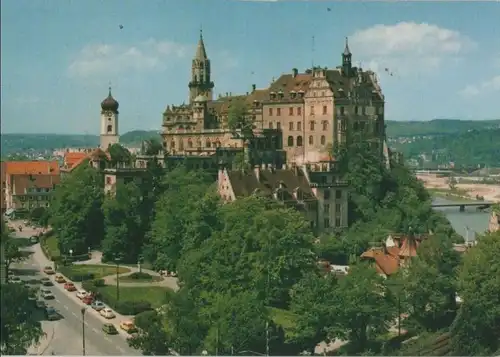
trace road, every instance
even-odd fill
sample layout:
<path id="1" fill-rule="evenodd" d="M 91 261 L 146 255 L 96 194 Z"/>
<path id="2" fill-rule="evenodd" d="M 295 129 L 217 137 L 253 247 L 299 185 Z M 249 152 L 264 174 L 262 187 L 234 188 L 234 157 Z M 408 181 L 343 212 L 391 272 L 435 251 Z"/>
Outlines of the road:
<path id="1" fill-rule="evenodd" d="M 102 332 L 102 321 L 96 316 L 96 312 L 88 308 L 85 314 L 84 325 L 82 323 L 81 309 L 84 305 L 77 301 L 59 286 L 48 287 L 55 296 L 55 300 L 47 300 L 47 305 L 55 308 L 62 317 L 56 321 L 42 321 L 42 326 L 47 335 L 47 341 L 43 345 L 42 350 L 38 350 L 36 354 L 45 355 L 83 355 L 83 325 L 85 328 L 85 355 L 142 355 L 139 351 L 129 347 L 122 335 L 109 336 Z M 35 278 L 39 279 L 45 276 L 42 271 L 44 264 L 36 260 L 36 255 L 33 254 L 26 260 L 18 264 L 13 264 L 11 269 L 23 279 Z M 25 238 L 32 233 L 26 229 L 21 232 L 17 232 L 15 236 Z M 25 249 L 34 251 L 29 247 Z"/>

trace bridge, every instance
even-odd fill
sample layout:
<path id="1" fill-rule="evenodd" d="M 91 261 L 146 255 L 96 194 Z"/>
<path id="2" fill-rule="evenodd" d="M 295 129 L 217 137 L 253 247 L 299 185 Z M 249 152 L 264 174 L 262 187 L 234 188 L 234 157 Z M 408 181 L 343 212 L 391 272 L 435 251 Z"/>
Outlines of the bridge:
<path id="1" fill-rule="evenodd" d="M 436 203 L 432 203 L 432 207 L 434 208 L 453 207 L 459 207 L 460 212 L 461 212 L 465 211 L 465 207 L 477 207 L 477 209 L 486 209 L 490 207 L 495 204 L 495 202 L 483 201 L 470 201 L 468 202 L 456 202 Z"/>

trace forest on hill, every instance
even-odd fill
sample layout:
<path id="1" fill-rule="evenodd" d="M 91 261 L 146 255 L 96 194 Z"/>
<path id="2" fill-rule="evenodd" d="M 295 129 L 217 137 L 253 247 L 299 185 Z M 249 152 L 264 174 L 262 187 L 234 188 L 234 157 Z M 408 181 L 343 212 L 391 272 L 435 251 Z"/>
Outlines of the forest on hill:
<path id="1" fill-rule="evenodd" d="M 425 136 L 438 136 L 458 134 L 472 130 L 476 130 L 500 128 L 500 119 L 494 120 L 469 120 L 447 119 L 435 119 L 430 121 L 386 121 L 387 136 L 390 138 L 404 137 Z"/>

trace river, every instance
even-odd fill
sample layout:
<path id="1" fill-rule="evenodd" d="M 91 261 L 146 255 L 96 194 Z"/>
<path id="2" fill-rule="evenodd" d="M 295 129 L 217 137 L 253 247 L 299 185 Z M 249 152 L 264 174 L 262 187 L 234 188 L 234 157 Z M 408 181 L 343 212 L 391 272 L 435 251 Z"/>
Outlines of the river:
<path id="1" fill-rule="evenodd" d="M 458 207 L 445 207 L 443 208 L 435 208 L 435 210 L 443 212 L 450 222 L 455 231 L 465 238 L 467 237 L 467 226 L 469 230 L 469 240 L 471 241 L 475 239 L 475 235 L 485 232 L 488 228 L 490 212 L 487 210 L 483 212 L 477 211 L 476 207 L 466 207 L 464 212 L 460 212 Z M 439 197 L 434 197 L 433 202 L 436 203 L 454 203 L 457 201 L 452 201 Z"/>

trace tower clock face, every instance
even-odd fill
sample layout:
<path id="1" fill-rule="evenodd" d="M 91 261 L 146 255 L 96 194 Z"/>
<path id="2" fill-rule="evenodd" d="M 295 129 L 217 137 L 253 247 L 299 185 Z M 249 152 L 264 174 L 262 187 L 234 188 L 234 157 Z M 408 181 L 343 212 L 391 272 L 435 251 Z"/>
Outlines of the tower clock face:
<path id="1" fill-rule="evenodd" d="M 113 114 L 112 112 L 108 112 L 107 115 L 110 119 L 111 118 Z"/>

